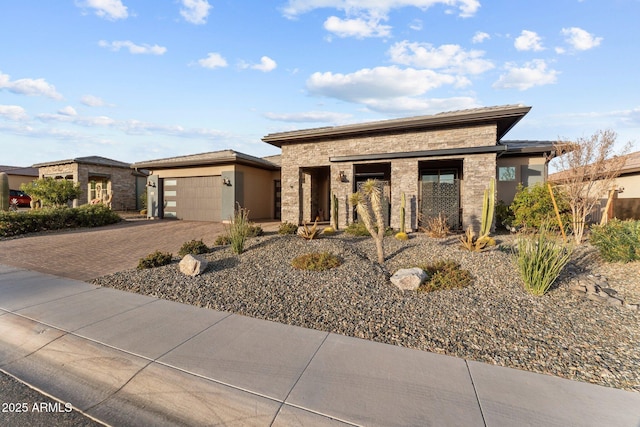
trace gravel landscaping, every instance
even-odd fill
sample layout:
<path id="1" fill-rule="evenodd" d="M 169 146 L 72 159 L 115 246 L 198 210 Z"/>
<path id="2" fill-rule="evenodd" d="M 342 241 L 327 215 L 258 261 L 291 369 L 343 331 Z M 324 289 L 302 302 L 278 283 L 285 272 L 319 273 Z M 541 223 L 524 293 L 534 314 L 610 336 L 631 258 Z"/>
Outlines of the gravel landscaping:
<path id="1" fill-rule="evenodd" d="M 228 246 L 213 248 L 211 253 L 202 256 L 211 263 L 201 276 L 189 277 L 179 272 L 177 258 L 172 264 L 154 269 L 125 271 L 95 279 L 92 283 L 203 307 L 371 340 L 628 390 L 640 391 L 640 312 L 591 301 L 569 290 L 571 276 L 605 275 L 609 285 L 630 303 L 640 303 L 640 263 L 622 264 L 605 264 L 599 261 L 596 251 L 588 245 L 579 248 L 562 277 L 546 296 L 535 297 L 525 292 L 508 249 L 513 236 L 498 236 L 499 247 L 483 253 L 462 251 L 455 236 L 437 240 L 418 233 L 405 243 L 386 237 L 386 270 L 374 263 L 376 256 L 373 238 L 352 238 L 342 233 L 312 241 L 272 233 L 248 241 L 246 252 L 239 256 L 233 254 Z M 453 258 L 474 275 L 474 283 L 466 288 L 423 293 L 399 290 L 387 280 L 396 270 Z M 344 261 L 339 267 L 319 272 L 297 270 L 291 267 L 291 260 L 302 253 L 331 251 Z"/>

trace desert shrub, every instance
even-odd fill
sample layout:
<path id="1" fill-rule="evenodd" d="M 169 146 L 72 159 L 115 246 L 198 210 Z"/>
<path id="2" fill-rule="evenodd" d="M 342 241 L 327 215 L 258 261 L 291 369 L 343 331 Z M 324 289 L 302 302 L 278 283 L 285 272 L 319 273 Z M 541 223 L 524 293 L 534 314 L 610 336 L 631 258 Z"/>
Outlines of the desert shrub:
<path id="1" fill-rule="evenodd" d="M 280 224 L 278 231 L 278 233 L 282 235 L 291 234 L 296 234 L 298 229 L 298 225 L 289 222 L 285 222 Z"/>
<path id="2" fill-rule="evenodd" d="M 321 234 L 326 235 L 332 235 L 335 233 L 335 229 L 331 226 L 327 226 L 322 230 Z"/>
<path id="3" fill-rule="evenodd" d="M 315 271 L 322 271 L 339 266 L 342 262 L 340 258 L 333 254 L 327 251 L 319 253 L 316 252 L 302 255 L 295 258 L 291 261 L 291 264 L 294 268 L 299 269 Z"/>
<path id="4" fill-rule="evenodd" d="M 224 234 L 217 236 L 214 242 L 214 245 L 219 246 L 225 245 L 229 245 L 231 243 L 231 239 L 228 234 Z"/>
<path id="5" fill-rule="evenodd" d="M 520 184 L 510 208 L 514 216 L 513 225 L 519 227 L 539 229 L 543 222 L 547 222 L 550 228 L 554 230 L 559 228 L 557 222 L 552 200 L 546 185 L 539 183 L 532 186 L 524 187 Z M 559 187 L 552 187 L 554 195 L 563 224 L 570 224 L 571 220 L 571 216 L 569 204 L 566 196 Z"/>
<path id="6" fill-rule="evenodd" d="M 38 199 L 42 201 L 44 205 L 58 207 L 66 205 L 70 201 L 79 197 L 81 193 L 81 189 L 80 184 L 68 180 L 62 179 L 57 180 L 52 178 L 47 177 L 35 180 L 21 185 L 20 189 L 25 192 L 34 199 Z"/>
<path id="7" fill-rule="evenodd" d="M 399 232 L 394 235 L 394 236 L 397 240 L 404 241 L 410 240 L 409 239 L 409 237 L 407 233 L 405 232 Z"/>
<path id="8" fill-rule="evenodd" d="M 506 205 L 504 201 L 500 200 L 496 203 L 495 207 L 496 223 L 496 227 L 501 226 L 510 227 L 514 224 L 515 220 L 515 216 L 509 205 Z"/>
<path id="9" fill-rule="evenodd" d="M 258 237 L 263 235 L 264 234 L 264 230 L 261 226 L 257 224 L 249 223 L 247 226 L 247 237 Z"/>
<path id="10" fill-rule="evenodd" d="M 237 254 L 241 254 L 244 250 L 244 245 L 248 236 L 249 228 L 249 223 L 248 219 L 249 211 L 239 206 L 235 210 L 234 215 L 230 223 L 227 227 L 227 233 L 230 240 L 232 251 Z"/>
<path id="11" fill-rule="evenodd" d="M 82 227 L 97 227 L 116 223 L 121 221 L 121 217 L 104 205 L 84 205 L 77 208 L 60 207 L 58 208 L 48 208 L 23 212 L 0 212 L 0 236 L 6 237 L 42 231 Z"/>
<path id="12" fill-rule="evenodd" d="M 358 221 L 354 221 L 349 224 L 345 229 L 345 233 L 349 234 L 353 236 L 370 236 L 370 234 L 366 227 L 364 223 Z"/>
<path id="13" fill-rule="evenodd" d="M 447 236 L 450 232 L 450 228 L 449 224 L 445 215 L 441 211 L 437 217 L 429 217 L 425 218 L 421 216 L 421 225 L 420 229 L 424 232 L 430 237 L 437 238 L 443 238 Z"/>
<path id="14" fill-rule="evenodd" d="M 209 249 L 207 245 L 201 240 L 192 240 L 184 243 L 181 247 L 178 253 L 179 257 L 183 257 L 188 254 L 194 255 L 208 253 Z"/>
<path id="15" fill-rule="evenodd" d="M 640 259 L 640 221 L 629 220 L 623 221 L 615 219 L 609 221 L 606 225 L 598 226 L 592 226 L 591 231 L 590 242 L 598 249 L 603 259 L 609 262 L 630 262 Z"/>
<path id="16" fill-rule="evenodd" d="M 466 287 L 472 283 L 473 277 L 469 271 L 460 268 L 460 264 L 452 260 L 444 260 L 428 265 L 420 266 L 427 274 L 427 280 L 418 288 L 418 292 L 429 292 L 433 291 Z"/>
<path id="17" fill-rule="evenodd" d="M 560 274 L 562 270 L 569 261 L 571 256 L 571 248 L 558 242 L 556 236 L 550 234 L 549 227 L 546 223 L 542 223 L 536 234 L 523 237 L 518 240 L 517 247 L 514 251 L 514 256 L 520 275 L 524 282 L 526 290 L 532 294 L 538 296 L 544 295 L 548 290 Z"/>
<path id="18" fill-rule="evenodd" d="M 345 233 L 355 236 L 359 237 L 364 236 L 371 236 L 363 222 L 358 221 L 354 221 L 349 224 L 345 229 Z M 393 235 L 393 229 L 387 227 L 385 231 L 385 235 Z M 377 233 L 377 227 L 374 226 L 374 229 Z"/>
<path id="19" fill-rule="evenodd" d="M 158 267 L 170 264 L 172 260 L 172 253 L 164 253 L 158 250 L 145 257 L 140 259 L 138 264 L 137 269 L 145 269 Z"/>

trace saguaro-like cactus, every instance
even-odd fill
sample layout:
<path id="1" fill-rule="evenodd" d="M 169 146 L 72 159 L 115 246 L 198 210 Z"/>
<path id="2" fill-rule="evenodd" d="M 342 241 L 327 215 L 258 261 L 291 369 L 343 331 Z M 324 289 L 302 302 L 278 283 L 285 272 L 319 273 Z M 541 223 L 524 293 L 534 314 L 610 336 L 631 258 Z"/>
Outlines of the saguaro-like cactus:
<path id="1" fill-rule="evenodd" d="M 406 201 L 405 193 L 403 191 L 401 194 L 400 216 L 400 232 L 402 233 L 406 233 L 405 224 Z"/>
<path id="2" fill-rule="evenodd" d="M 0 174 L 0 211 L 7 211 L 9 208 L 9 199 L 10 195 L 8 175 L 2 171 Z"/>
<path id="3" fill-rule="evenodd" d="M 484 191 L 483 207 L 482 212 L 481 225 L 480 236 L 482 237 L 490 235 L 491 226 L 493 221 L 495 200 L 495 180 L 496 179 L 492 178 L 489 185 L 489 188 Z"/>
<path id="4" fill-rule="evenodd" d="M 333 226 L 334 230 L 338 231 L 338 222 L 339 224 L 338 217 L 339 212 L 338 210 L 339 208 L 338 199 L 334 192 L 333 194 L 332 192 L 331 206 L 332 212 L 332 218 Z"/>

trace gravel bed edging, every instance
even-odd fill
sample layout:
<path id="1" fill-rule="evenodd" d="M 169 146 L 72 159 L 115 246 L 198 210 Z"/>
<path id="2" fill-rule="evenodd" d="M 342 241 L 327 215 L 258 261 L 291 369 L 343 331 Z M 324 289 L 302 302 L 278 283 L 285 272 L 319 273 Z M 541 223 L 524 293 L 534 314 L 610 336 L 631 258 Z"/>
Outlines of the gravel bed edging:
<path id="1" fill-rule="evenodd" d="M 211 253 L 203 256 L 210 264 L 202 275 L 191 277 L 179 272 L 177 259 L 170 265 L 154 269 L 124 271 L 92 280 L 95 284 L 238 314 L 474 360 L 628 390 L 640 391 L 640 312 L 595 303 L 570 291 L 568 284 L 572 277 L 598 270 L 592 248 L 579 248 L 570 266 L 546 296 L 535 297 L 525 292 L 508 249 L 513 237 L 498 236 L 499 247 L 479 254 L 461 250 L 455 236 L 437 240 L 420 234 L 405 242 L 386 237 L 386 270 L 376 264 L 375 246 L 372 238 L 355 238 L 340 234 L 310 241 L 294 236 L 267 235 L 249 240 L 245 254 L 237 256 L 227 247 L 214 247 Z M 473 274 L 475 281 L 470 287 L 422 294 L 398 290 L 389 281 L 390 272 L 443 259 L 454 259 Z M 342 258 L 344 264 L 331 270 L 316 272 L 295 270 L 289 263 L 295 256 L 316 251 L 330 251 Z"/>

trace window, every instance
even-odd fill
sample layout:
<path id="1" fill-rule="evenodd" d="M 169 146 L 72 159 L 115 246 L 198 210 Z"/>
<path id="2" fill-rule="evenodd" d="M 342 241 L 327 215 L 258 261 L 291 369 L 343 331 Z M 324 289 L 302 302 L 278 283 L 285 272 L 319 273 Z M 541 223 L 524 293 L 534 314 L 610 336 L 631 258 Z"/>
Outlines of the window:
<path id="1" fill-rule="evenodd" d="M 514 166 L 507 166 L 505 167 L 499 167 L 498 170 L 498 180 L 501 181 L 515 181 L 516 179 L 516 167 Z"/>

